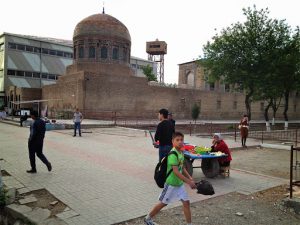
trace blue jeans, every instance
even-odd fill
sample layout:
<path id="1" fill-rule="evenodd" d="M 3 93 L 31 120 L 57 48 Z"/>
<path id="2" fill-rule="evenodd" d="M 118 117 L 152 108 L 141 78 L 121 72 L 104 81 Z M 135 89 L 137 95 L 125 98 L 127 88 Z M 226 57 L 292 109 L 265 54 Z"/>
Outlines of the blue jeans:
<path id="1" fill-rule="evenodd" d="M 74 125 L 74 136 L 76 136 L 76 130 L 78 129 L 80 137 L 81 135 L 81 123 L 79 122 L 75 122 Z"/>
<path id="2" fill-rule="evenodd" d="M 172 147 L 173 146 L 167 145 L 163 145 L 165 146 L 159 146 L 159 161 L 160 161 L 166 156 L 167 156 L 170 151 L 171 151 Z"/>

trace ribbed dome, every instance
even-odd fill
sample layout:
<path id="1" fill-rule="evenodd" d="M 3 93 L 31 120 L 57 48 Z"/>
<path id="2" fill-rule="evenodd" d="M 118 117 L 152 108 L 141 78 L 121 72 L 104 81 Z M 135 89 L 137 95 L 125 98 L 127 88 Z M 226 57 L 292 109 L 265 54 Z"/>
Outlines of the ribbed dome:
<path id="1" fill-rule="evenodd" d="M 117 38 L 124 39 L 130 42 L 131 42 L 131 38 L 128 30 L 124 24 L 115 18 L 107 14 L 102 13 L 104 14 L 95 14 L 88 17 L 79 22 L 75 28 L 73 36 L 73 39 L 83 36 L 89 36 L 89 35 L 93 36 L 97 35 L 109 38 Z"/>

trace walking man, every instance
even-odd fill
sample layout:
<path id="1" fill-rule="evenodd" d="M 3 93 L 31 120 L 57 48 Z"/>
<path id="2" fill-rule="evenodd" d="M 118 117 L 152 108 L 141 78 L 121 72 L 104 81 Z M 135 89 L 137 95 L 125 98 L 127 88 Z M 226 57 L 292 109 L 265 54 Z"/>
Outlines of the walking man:
<path id="1" fill-rule="evenodd" d="M 174 132 L 174 127 L 172 123 L 168 120 L 168 110 L 164 109 L 161 109 L 159 112 L 159 120 L 162 121 L 158 124 L 157 129 L 155 135 L 155 140 L 156 142 L 159 141 L 159 161 L 160 161 L 171 151 L 172 147 L 172 136 L 175 131 Z"/>
<path id="2" fill-rule="evenodd" d="M 79 135 L 81 138 L 81 123 L 83 119 L 82 113 L 78 111 L 80 110 L 77 108 L 75 113 L 74 114 L 73 118 L 74 126 L 74 133 L 73 137 L 77 136 L 76 135 L 76 131 L 78 128 Z"/>
<path id="3" fill-rule="evenodd" d="M 29 155 L 30 160 L 31 170 L 27 170 L 27 173 L 35 173 L 37 172 L 36 168 L 35 155 L 35 153 L 39 159 L 46 165 L 49 172 L 53 169 L 52 168 L 51 164 L 47 159 L 43 153 L 43 143 L 45 135 L 46 127 L 45 122 L 39 118 L 38 112 L 37 111 L 33 111 L 30 115 L 33 120 L 33 122 L 30 127 L 30 136 L 28 141 Z"/>

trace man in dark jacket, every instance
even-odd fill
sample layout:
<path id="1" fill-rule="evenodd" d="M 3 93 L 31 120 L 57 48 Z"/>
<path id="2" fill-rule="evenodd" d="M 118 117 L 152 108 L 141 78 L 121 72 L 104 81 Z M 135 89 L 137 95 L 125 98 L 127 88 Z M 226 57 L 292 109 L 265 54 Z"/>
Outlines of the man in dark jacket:
<path id="1" fill-rule="evenodd" d="M 43 153 L 43 144 L 46 128 L 45 122 L 39 118 L 38 113 L 39 112 L 34 111 L 32 112 L 31 113 L 31 117 L 33 120 L 33 122 L 30 127 L 30 134 L 28 142 L 29 153 L 29 157 L 31 166 L 31 170 L 27 170 L 27 173 L 37 173 L 35 159 L 35 154 L 39 157 L 42 162 L 46 165 L 49 172 L 53 169 L 52 168 L 51 164 L 47 159 Z"/>
<path id="2" fill-rule="evenodd" d="M 168 119 L 168 110 L 164 109 L 161 109 L 159 112 L 159 120 L 162 121 L 158 124 L 157 129 L 155 135 L 155 140 L 156 142 L 159 141 L 159 161 L 160 161 L 169 153 L 172 148 L 172 136 L 175 130 L 173 125 Z"/>

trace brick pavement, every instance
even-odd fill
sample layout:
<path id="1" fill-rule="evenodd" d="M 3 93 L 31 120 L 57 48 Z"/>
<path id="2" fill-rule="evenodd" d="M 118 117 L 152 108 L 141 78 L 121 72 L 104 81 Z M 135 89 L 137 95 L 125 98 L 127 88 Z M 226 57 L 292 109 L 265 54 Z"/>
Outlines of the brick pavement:
<path id="1" fill-rule="evenodd" d="M 160 191 L 156 186 L 153 180 L 153 170 L 158 158 L 157 150 L 152 147 L 150 138 L 145 136 L 144 132 L 129 129 L 113 128 L 93 129 L 91 133 L 84 133 L 82 138 L 73 138 L 71 130 L 47 132 L 45 140 L 44 152 L 53 165 L 53 170 L 50 174 L 43 164 L 37 159 L 38 174 L 28 174 L 24 171 L 29 168 L 28 152 L 27 147 L 28 128 L 21 128 L 0 123 L 0 140 L 1 146 L 0 155 L 5 161 L 0 161 L 1 167 L 9 172 L 13 177 L 9 184 L 30 190 L 45 188 L 55 196 L 70 207 L 73 211 L 60 215 L 67 223 L 76 225 L 111 224 L 141 216 L 147 213 L 156 201 Z M 210 179 L 215 188 L 217 196 L 234 191 L 248 194 L 285 183 L 285 180 L 236 170 L 232 170 L 230 179 Z M 209 139 L 186 136 L 186 141 L 197 144 L 209 145 Z M 192 201 L 199 201 L 208 197 L 197 195 L 194 191 L 188 190 Z M 194 176 L 196 180 L 202 179 L 203 175 L 200 170 L 196 170 Z M 234 146 L 234 142 L 228 140 L 229 146 Z"/>

